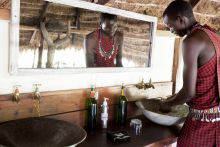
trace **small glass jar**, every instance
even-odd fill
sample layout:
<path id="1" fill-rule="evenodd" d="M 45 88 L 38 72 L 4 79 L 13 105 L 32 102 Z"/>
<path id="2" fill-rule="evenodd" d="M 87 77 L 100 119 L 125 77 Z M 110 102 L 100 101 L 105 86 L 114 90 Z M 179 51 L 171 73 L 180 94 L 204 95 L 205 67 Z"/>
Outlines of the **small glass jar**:
<path id="1" fill-rule="evenodd" d="M 141 134 L 142 125 L 142 121 L 139 119 L 131 119 L 130 123 L 130 127 L 132 127 L 132 128 L 135 132 L 136 135 Z"/>

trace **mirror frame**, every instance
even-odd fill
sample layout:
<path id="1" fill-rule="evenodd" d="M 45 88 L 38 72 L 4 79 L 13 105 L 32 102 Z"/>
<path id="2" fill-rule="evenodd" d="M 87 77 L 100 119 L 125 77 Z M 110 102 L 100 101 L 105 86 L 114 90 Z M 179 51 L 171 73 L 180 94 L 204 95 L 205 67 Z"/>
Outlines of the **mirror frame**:
<path id="1" fill-rule="evenodd" d="M 45 0 L 45 1 L 71 6 L 85 9 L 113 14 L 129 18 L 131 18 L 148 22 L 152 23 L 151 24 L 151 28 L 153 28 L 153 30 L 151 30 L 151 43 L 149 63 L 150 67 L 121 67 L 108 68 L 104 67 L 98 68 L 83 68 L 61 69 L 19 69 L 18 66 L 19 44 L 19 37 L 20 15 L 20 0 L 12 0 L 11 9 L 11 14 L 10 35 L 10 41 L 9 62 L 9 73 L 12 75 L 38 74 L 69 74 L 87 72 L 97 73 L 100 72 L 107 72 L 109 73 L 114 72 L 118 72 L 147 71 L 152 67 L 153 53 L 153 52 L 155 45 L 155 38 L 157 26 L 157 17 L 150 16 L 137 13 L 129 11 L 119 9 L 103 5 L 95 4 L 93 3 L 80 0 Z"/>

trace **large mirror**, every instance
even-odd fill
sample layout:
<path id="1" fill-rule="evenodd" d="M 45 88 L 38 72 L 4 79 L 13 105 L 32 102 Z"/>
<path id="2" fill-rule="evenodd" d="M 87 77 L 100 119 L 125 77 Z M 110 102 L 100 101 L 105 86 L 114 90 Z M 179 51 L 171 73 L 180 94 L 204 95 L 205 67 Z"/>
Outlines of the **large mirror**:
<path id="1" fill-rule="evenodd" d="M 81 68 L 104 67 L 120 67 L 145 68 L 151 66 L 151 58 L 153 47 L 157 18 L 149 16 L 126 11 L 82 1 L 56 0 L 30 0 L 16 0 L 12 2 L 11 50 L 10 57 L 11 64 L 10 68 L 12 73 L 17 71 L 20 69 L 74 69 Z M 18 27 L 16 27 L 16 23 L 19 23 Z"/>

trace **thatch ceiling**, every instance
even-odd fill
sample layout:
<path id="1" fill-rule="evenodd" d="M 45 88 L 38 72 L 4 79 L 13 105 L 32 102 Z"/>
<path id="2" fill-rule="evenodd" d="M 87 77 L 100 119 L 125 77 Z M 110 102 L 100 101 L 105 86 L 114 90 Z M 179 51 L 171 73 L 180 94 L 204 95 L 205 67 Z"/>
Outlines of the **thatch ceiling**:
<path id="1" fill-rule="evenodd" d="M 10 0 L 0 0 L 0 9 L 10 9 Z"/>
<path id="2" fill-rule="evenodd" d="M 104 5 L 106 5 L 117 8 L 132 11 L 139 13 L 150 15 L 158 17 L 158 29 L 164 29 L 163 21 L 162 18 L 162 14 L 164 10 L 172 0 L 110 0 L 109 2 Z M 196 19 L 203 24 L 207 24 L 213 27 L 218 30 L 220 30 L 220 0 L 192 0 L 190 1 L 197 2 L 198 2 L 193 9 Z"/>
<path id="3" fill-rule="evenodd" d="M 117 8 L 136 12 L 149 15 L 155 16 L 159 18 L 158 27 L 158 29 L 164 29 L 163 20 L 162 22 L 162 17 L 161 17 L 164 10 L 167 6 L 172 0 L 86 0 L 84 1 L 88 1 L 96 3 L 103 4 L 113 7 Z M 194 12 L 197 19 L 199 21 L 204 24 L 206 23 L 207 24 L 213 27 L 218 30 L 220 30 L 220 0 L 190 0 L 193 1 L 199 1 L 197 5 L 194 8 Z M 10 1 L 12 0 L 0 0 L 0 8 L 4 8 L 9 9 L 10 7 Z M 32 0 L 28 1 L 31 2 Z"/>

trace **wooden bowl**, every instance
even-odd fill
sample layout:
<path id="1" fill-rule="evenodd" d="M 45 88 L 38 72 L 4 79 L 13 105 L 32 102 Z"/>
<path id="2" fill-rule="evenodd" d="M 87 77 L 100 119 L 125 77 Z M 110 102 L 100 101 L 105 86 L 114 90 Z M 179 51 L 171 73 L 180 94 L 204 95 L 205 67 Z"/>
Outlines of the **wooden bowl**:
<path id="1" fill-rule="evenodd" d="M 62 147 L 71 146 L 71 147 L 75 146 L 80 143 L 85 139 L 87 135 L 86 131 L 77 125 L 69 123 L 64 121 L 48 118 L 28 118 L 24 119 L 16 120 L 0 124 L 0 144 L 7 147 Z"/>

